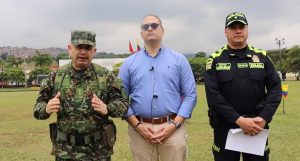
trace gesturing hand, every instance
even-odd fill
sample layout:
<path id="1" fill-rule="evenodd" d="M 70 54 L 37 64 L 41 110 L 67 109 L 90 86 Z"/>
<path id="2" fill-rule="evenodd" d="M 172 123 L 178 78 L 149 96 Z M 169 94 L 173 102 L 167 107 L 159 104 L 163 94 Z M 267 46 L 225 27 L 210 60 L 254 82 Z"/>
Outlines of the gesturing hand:
<path id="1" fill-rule="evenodd" d="M 46 113 L 51 114 L 54 112 L 58 112 L 60 107 L 60 100 L 59 100 L 61 95 L 60 92 L 58 92 L 55 97 L 48 101 L 48 103 L 46 107 Z"/>
<path id="2" fill-rule="evenodd" d="M 92 106 L 94 110 L 95 111 L 96 111 L 103 115 L 107 115 L 108 113 L 107 105 L 104 103 L 103 102 L 103 101 L 98 98 L 96 94 L 93 94 L 92 101 L 91 99 Z"/>

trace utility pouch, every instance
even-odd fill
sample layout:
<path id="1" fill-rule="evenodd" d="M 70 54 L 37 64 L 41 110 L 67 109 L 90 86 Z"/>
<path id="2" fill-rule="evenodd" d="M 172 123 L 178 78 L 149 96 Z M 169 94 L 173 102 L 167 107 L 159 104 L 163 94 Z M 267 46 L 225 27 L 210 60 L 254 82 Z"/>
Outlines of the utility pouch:
<path id="1" fill-rule="evenodd" d="M 58 123 L 54 122 L 49 124 L 50 138 L 52 143 L 55 144 L 57 136 L 57 124 Z"/>
<path id="2" fill-rule="evenodd" d="M 116 127 L 112 120 L 108 120 L 108 122 L 103 125 L 102 128 L 102 132 L 103 140 L 105 145 L 108 149 L 112 149 L 115 143 L 116 139 Z"/>

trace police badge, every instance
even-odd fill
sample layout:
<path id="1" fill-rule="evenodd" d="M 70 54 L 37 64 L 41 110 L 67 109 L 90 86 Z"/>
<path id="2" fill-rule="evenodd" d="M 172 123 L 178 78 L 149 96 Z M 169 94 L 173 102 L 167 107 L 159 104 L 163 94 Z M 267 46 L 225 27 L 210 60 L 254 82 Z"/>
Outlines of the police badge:
<path id="1" fill-rule="evenodd" d="M 259 57 L 257 55 L 253 55 L 252 58 L 253 62 L 257 62 L 256 63 L 260 62 Z"/>

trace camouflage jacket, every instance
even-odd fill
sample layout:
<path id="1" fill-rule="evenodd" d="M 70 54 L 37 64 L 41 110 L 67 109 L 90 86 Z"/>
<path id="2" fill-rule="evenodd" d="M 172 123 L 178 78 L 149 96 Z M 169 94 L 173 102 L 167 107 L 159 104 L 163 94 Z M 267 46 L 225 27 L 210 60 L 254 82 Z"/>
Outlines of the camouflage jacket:
<path id="1" fill-rule="evenodd" d="M 101 116 L 99 113 L 95 112 L 91 106 L 91 99 L 94 92 L 107 106 L 108 110 L 108 116 L 115 117 L 125 117 L 128 107 L 128 100 L 122 89 L 121 81 L 113 76 L 114 75 L 106 69 L 93 63 L 90 67 L 82 71 L 76 71 L 68 65 L 66 65 L 55 71 L 53 71 L 49 74 L 47 79 L 43 80 L 37 100 L 34 109 L 34 117 L 37 119 L 46 119 L 50 117 L 50 115 L 46 113 L 46 108 L 48 101 L 54 97 L 59 90 L 61 94 L 60 100 L 61 106 L 60 110 L 57 114 L 58 128 L 65 132 L 70 133 L 76 132 L 77 133 L 89 133 L 94 131 L 100 127 L 101 121 L 95 119 L 95 115 L 102 118 L 107 119 L 107 116 Z M 63 74 L 62 78 L 57 75 Z M 60 80 L 56 79 L 60 78 Z"/>

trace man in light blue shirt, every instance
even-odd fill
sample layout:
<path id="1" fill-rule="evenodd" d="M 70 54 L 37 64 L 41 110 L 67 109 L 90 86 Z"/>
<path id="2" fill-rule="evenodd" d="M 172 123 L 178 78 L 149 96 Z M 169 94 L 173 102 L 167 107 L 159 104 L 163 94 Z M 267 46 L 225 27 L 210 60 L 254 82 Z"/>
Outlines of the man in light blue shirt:
<path id="1" fill-rule="evenodd" d="M 187 149 L 186 136 L 186 131 L 184 121 L 190 117 L 195 106 L 197 97 L 195 80 L 190 66 L 184 55 L 176 52 L 166 47 L 162 46 L 162 39 L 165 30 L 159 17 L 155 15 L 151 14 L 144 17 L 141 26 L 141 35 L 144 41 L 144 48 L 126 59 L 120 70 L 119 76 L 122 80 L 125 89 L 130 98 L 130 106 L 127 115 L 127 120 L 130 125 L 129 130 L 130 144 L 134 159 L 137 161 L 158 161 L 159 159 L 163 161 L 182 161 L 186 160 Z"/>

